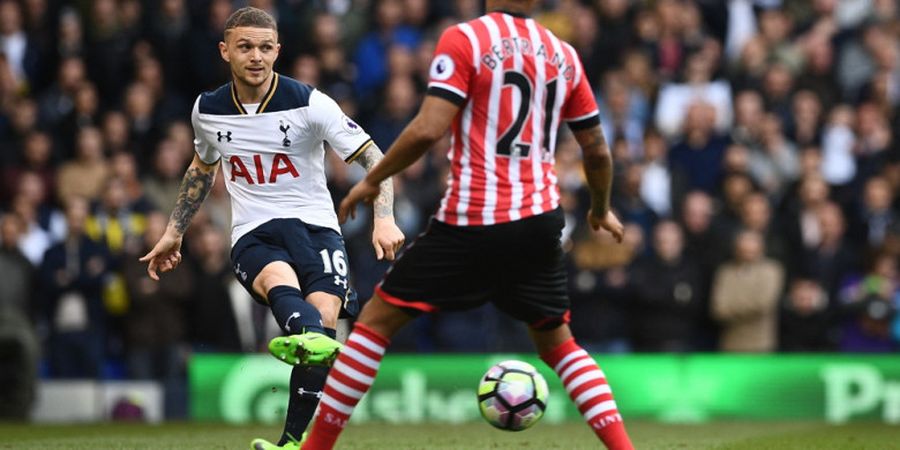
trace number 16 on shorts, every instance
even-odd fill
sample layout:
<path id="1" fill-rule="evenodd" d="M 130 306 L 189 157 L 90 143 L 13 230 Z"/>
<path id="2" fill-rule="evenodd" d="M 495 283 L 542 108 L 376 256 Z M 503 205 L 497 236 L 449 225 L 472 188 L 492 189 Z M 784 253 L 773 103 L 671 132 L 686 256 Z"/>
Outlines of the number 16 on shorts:
<path id="1" fill-rule="evenodd" d="M 327 274 L 337 273 L 334 276 L 334 284 L 342 286 L 346 290 L 348 286 L 347 281 L 348 268 L 344 253 L 342 250 L 335 250 L 329 255 L 329 249 L 324 249 L 319 252 L 322 259 L 323 265 L 323 272 Z"/>

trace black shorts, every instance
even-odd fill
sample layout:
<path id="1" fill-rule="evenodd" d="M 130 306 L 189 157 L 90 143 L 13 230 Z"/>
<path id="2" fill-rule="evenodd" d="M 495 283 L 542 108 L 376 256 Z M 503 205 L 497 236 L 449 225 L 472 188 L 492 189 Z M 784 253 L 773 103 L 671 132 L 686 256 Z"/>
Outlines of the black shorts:
<path id="1" fill-rule="evenodd" d="M 313 292 L 325 292 L 343 299 L 343 303 L 340 317 L 354 317 L 360 308 L 355 293 L 348 286 L 348 271 L 349 265 L 342 236 L 333 229 L 304 223 L 298 219 L 273 219 L 259 226 L 241 237 L 231 250 L 231 258 L 235 275 L 244 288 L 260 303 L 268 305 L 267 301 L 254 293 L 253 282 L 262 269 L 271 262 L 282 261 L 292 266 L 297 276 L 303 296 Z"/>
<path id="2" fill-rule="evenodd" d="M 432 219 L 426 231 L 415 240 L 399 257 L 376 288 L 377 294 L 387 302 L 402 308 L 413 315 L 440 310 L 466 310 L 491 302 L 501 310 L 537 329 L 551 329 L 569 320 L 569 302 L 563 251 L 559 240 L 564 221 L 562 210 L 557 210 L 517 221 L 487 226 L 454 226 Z"/>

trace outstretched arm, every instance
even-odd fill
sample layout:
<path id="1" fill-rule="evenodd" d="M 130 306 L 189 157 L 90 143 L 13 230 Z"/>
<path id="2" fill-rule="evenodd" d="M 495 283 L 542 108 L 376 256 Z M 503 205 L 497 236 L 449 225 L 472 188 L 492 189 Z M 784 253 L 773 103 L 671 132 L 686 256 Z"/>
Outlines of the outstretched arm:
<path id="1" fill-rule="evenodd" d="M 624 235 L 624 230 L 622 225 L 610 209 L 610 201 L 613 173 L 612 157 L 601 127 L 597 125 L 589 128 L 575 131 L 574 135 L 582 149 L 583 157 L 583 166 L 588 186 L 591 193 L 591 206 L 588 216 L 588 220 L 593 230 L 605 229 L 613 235 L 620 243 Z"/>
<path id="2" fill-rule="evenodd" d="M 389 260 L 393 260 L 396 253 L 402 245 L 405 239 L 404 235 L 395 224 L 393 213 L 393 203 L 394 199 L 393 188 L 393 180 L 389 177 L 381 181 L 379 185 L 379 191 L 373 202 L 373 211 L 374 223 L 372 241 L 376 254 L 377 260 L 385 257 Z M 373 143 L 355 160 L 369 172 L 384 158 L 383 152 Z"/>
<path id="3" fill-rule="evenodd" d="M 199 156 L 195 155 L 183 178 L 175 206 L 172 213 L 165 233 L 151 251 L 139 260 L 143 262 L 148 262 L 148 275 L 155 280 L 159 280 L 157 269 L 163 272 L 173 270 L 181 261 L 180 249 L 183 236 L 194 216 L 208 195 L 213 185 L 218 168 L 219 162 L 208 164 L 202 161 Z"/>
<path id="4" fill-rule="evenodd" d="M 355 206 L 361 201 L 372 203 L 378 197 L 381 183 L 393 175 L 402 171 L 417 160 L 438 140 L 445 134 L 451 122 L 459 110 L 459 106 L 443 98 L 429 95 L 425 99 L 418 114 L 406 127 L 381 160 L 369 171 L 367 176 L 352 189 L 341 203 L 339 210 L 339 218 L 342 223 L 349 217 L 355 217 Z"/>
<path id="5" fill-rule="evenodd" d="M 379 185 L 379 192 L 373 202 L 373 210 L 375 219 L 393 218 L 393 180 L 389 177 L 381 181 Z M 369 172 L 385 157 L 382 151 L 373 143 L 355 160 Z"/>

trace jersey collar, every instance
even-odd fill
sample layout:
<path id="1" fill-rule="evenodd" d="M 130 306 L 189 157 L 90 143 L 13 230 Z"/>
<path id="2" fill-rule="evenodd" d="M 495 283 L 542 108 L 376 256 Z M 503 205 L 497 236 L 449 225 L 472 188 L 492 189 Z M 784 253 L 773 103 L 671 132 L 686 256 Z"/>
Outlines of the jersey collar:
<path id="1" fill-rule="evenodd" d="M 496 9 L 490 12 L 496 12 L 509 15 L 520 18 L 527 18 L 531 17 L 527 14 L 526 14 L 518 12 L 514 12 L 502 9 Z"/>
<path id="2" fill-rule="evenodd" d="M 273 71 L 273 80 L 268 90 L 264 96 L 263 99 L 258 106 L 255 114 L 263 113 L 271 100 L 273 98 L 277 88 L 279 80 L 279 74 Z M 233 80 L 231 83 L 231 94 L 233 102 L 238 112 L 242 115 L 246 115 L 248 114 L 246 110 L 238 99 L 236 87 Z"/>

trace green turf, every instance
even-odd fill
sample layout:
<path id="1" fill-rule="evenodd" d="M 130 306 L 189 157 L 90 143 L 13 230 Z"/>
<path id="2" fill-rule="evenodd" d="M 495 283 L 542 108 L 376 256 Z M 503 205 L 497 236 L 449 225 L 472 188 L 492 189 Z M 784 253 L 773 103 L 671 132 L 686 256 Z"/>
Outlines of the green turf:
<path id="1" fill-rule="evenodd" d="M 695 425 L 670 425 L 633 421 L 628 426 L 638 449 L 708 449 L 727 450 L 792 449 L 877 450 L 900 449 L 900 426 L 866 423 L 843 426 L 829 426 L 817 423 L 742 422 Z M 275 438 L 279 432 L 278 428 L 262 426 L 239 426 L 187 423 L 176 423 L 159 426 L 125 425 L 33 426 L 23 425 L 0 425 L 0 449 L 245 449 L 253 437 Z M 519 433 L 511 433 L 494 430 L 485 424 L 410 426 L 368 424 L 349 427 L 339 442 L 339 449 L 520 449 L 577 449 L 600 448 L 592 433 L 582 424 L 560 425 L 539 424 L 535 428 Z"/>

